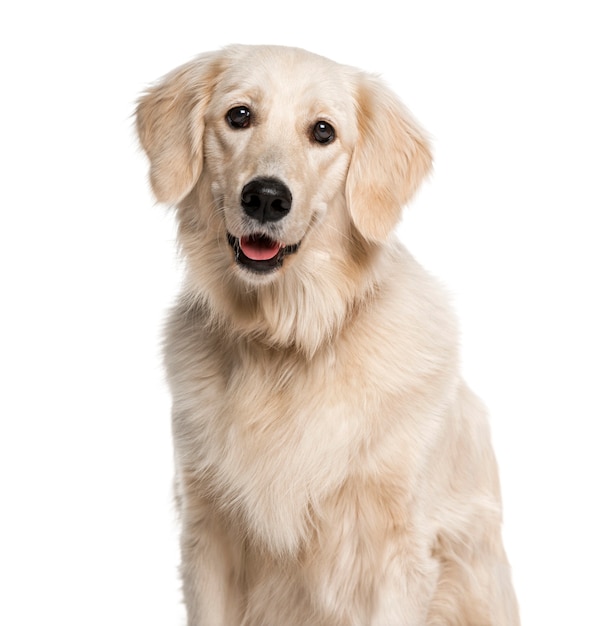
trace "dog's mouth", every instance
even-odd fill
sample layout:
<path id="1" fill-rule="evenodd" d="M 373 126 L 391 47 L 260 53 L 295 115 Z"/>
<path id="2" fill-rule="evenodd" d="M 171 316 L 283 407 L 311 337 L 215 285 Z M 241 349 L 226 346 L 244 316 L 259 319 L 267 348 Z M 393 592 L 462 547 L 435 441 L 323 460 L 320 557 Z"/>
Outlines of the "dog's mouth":
<path id="1" fill-rule="evenodd" d="M 267 273 L 278 269 L 282 266 L 285 257 L 296 252 L 301 244 L 299 243 L 292 245 L 284 245 L 262 234 L 254 234 L 238 238 L 228 233 L 227 238 L 229 244 L 234 251 L 236 261 L 238 265 L 257 273 Z"/>

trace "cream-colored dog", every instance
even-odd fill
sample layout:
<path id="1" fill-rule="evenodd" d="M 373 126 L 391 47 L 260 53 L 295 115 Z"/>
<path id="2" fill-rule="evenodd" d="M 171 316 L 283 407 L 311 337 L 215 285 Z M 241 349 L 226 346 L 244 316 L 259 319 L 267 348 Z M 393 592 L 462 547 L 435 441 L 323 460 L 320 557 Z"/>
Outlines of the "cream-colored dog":
<path id="1" fill-rule="evenodd" d="M 137 112 L 138 134 L 150 161 L 150 180 L 157 200 L 177 206 L 180 244 L 188 264 L 182 296 L 170 316 L 165 357 L 172 391 L 178 501 L 181 513 L 182 578 L 190 626 L 339 626 L 380 625 L 515 626 L 519 620 L 500 532 L 501 512 L 497 472 L 484 408 L 462 381 L 458 369 L 456 326 L 443 292 L 392 235 L 402 208 L 429 170 L 431 159 L 425 136 L 397 99 L 377 78 L 296 48 L 236 46 L 201 56 L 165 77 L 141 99 Z"/>

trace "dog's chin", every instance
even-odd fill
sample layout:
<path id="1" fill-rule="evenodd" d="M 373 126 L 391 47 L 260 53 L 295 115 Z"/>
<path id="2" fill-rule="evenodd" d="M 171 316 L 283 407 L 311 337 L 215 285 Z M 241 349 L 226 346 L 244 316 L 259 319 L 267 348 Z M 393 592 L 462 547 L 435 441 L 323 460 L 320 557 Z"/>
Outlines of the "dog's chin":
<path id="1" fill-rule="evenodd" d="M 235 262 L 238 267 L 249 273 L 252 277 L 257 278 L 271 276 L 278 272 L 283 266 L 287 257 L 297 252 L 300 246 L 300 242 L 292 245 L 285 245 L 262 234 L 255 234 L 247 236 L 237 237 L 228 232 L 227 240 L 234 253 Z"/>

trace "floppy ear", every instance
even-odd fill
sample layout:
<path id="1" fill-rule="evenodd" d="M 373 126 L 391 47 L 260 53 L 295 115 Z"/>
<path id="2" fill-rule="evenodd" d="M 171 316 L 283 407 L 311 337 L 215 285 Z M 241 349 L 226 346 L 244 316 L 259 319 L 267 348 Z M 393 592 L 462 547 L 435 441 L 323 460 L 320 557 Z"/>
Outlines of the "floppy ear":
<path id="1" fill-rule="evenodd" d="M 136 112 L 138 137 L 150 161 L 150 182 L 156 198 L 161 202 L 175 204 L 189 193 L 200 176 L 203 161 L 202 144 L 204 125 L 204 114 L 220 70 L 220 54 L 208 53 L 166 75 L 139 100 Z"/>
<path id="2" fill-rule="evenodd" d="M 356 228 L 368 241 L 381 242 L 386 239 L 400 218 L 401 209 L 409 200 L 430 169 L 432 160 L 426 137 L 409 113 L 392 92 L 375 77 L 361 74 L 356 95 L 356 109 L 359 133 L 358 141 L 353 152 L 347 177 L 346 194 L 351 216 Z"/>

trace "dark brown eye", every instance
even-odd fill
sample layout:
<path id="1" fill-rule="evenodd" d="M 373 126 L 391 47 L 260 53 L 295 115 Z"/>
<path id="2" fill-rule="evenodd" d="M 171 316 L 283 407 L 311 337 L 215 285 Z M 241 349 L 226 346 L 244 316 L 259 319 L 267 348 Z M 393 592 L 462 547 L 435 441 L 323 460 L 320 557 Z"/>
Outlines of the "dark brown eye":
<path id="1" fill-rule="evenodd" d="M 235 129 L 240 129 L 248 127 L 250 124 L 251 114 L 250 109 L 245 106 L 237 106 L 229 110 L 226 115 L 226 118 L 230 126 Z"/>
<path id="2" fill-rule="evenodd" d="M 323 121 L 318 121 L 315 125 L 313 129 L 313 138 L 319 143 L 323 144 L 327 144 L 331 142 L 335 139 L 335 131 L 332 125 L 327 122 Z"/>

